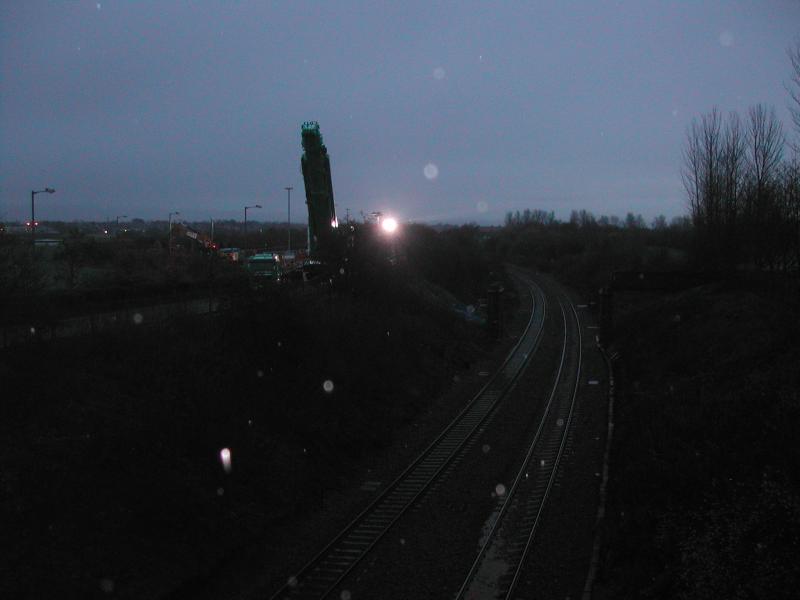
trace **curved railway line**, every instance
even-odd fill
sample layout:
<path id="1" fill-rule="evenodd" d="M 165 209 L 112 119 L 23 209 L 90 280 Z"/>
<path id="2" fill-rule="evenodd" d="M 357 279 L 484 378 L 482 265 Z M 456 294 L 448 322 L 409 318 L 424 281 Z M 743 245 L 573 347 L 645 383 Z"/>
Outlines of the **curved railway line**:
<path id="1" fill-rule="evenodd" d="M 499 369 L 435 440 L 379 496 L 356 517 L 322 550 L 271 596 L 271 600 L 286 599 L 322 599 L 332 594 L 340 584 L 369 553 L 403 514 L 413 507 L 434 484 L 446 475 L 448 465 L 462 453 L 513 387 L 537 348 L 541 339 L 547 308 L 546 296 L 542 289 L 529 278 L 522 276 L 532 298 L 531 315 L 523 333 Z"/>
<path id="2" fill-rule="evenodd" d="M 457 594 L 455 599 L 488 598 L 513 599 L 520 582 L 549 493 L 554 483 L 572 421 L 581 372 L 582 352 L 582 337 L 579 317 L 573 304 L 561 292 L 559 301 L 564 333 L 560 359 L 549 397 L 542 416 L 523 461 L 510 488 L 501 497 L 501 503 L 474 562 Z M 570 339 L 576 346 L 576 352 L 569 352 Z"/>

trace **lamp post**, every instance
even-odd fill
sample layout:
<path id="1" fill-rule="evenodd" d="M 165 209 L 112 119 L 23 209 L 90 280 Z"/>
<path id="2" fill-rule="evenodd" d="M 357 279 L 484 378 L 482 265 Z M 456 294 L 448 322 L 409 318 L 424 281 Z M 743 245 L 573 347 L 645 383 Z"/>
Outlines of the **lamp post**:
<path id="1" fill-rule="evenodd" d="M 246 245 L 247 227 L 247 213 L 248 209 L 257 208 L 261 209 L 262 207 L 261 205 L 255 204 L 257 205 L 245 206 L 244 209 L 244 231 L 245 243 Z"/>
<path id="2" fill-rule="evenodd" d="M 35 195 L 41 193 L 46 193 L 50 194 L 55 193 L 55 189 L 46 187 L 45 189 L 41 190 L 32 190 L 31 193 L 31 239 L 32 245 L 35 244 L 35 230 L 37 225 L 35 219 Z"/>
<path id="3" fill-rule="evenodd" d="M 291 192 L 293 187 L 289 186 L 284 188 L 287 192 L 287 219 L 288 241 L 288 252 L 291 252 L 291 221 L 290 202 Z"/>
<path id="4" fill-rule="evenodd" d="M 172 250 L 172 215 L 180 215 L 179 211 L 169 213 L 168 221 L 169 233 L 168 244 L 170 255 Z"/>

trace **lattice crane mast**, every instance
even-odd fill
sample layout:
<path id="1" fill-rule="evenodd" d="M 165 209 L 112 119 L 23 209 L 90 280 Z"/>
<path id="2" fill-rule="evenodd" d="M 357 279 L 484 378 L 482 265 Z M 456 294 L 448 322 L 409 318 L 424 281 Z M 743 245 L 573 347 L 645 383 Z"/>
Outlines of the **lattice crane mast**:
<path id="1" fill-rule="evenodd" d="M 309 242 L 309 253 L 314 256 L 329 250 L 334 231 L 338 226 L 335 209 L 329 156 L 322 139 L 318 122 L 310 121 L 302 124 L 301 131 L 303 154 L 301 160 L 301 164 L 304 181 L 308 214 Z"/>

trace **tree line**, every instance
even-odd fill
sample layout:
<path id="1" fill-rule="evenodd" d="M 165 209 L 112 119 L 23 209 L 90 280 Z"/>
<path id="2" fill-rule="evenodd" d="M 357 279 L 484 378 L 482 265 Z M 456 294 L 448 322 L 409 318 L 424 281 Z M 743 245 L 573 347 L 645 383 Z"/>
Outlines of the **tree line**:
<path id="1" fill-rule="evenodd" d="M 724 115 L 716 107 L 691 122 L 683 151 L 682 179 L 686 191 L 692 222 L 696 230 L 699 251 L 716 267 L 733 268 L 742 264 L 764 269 L 797 272 L 800 266 L 800 149 L 797 143 L 790 143 L 773 108 L 760 103 L 748 108 L 744 117 L 735 112 Z M 789 53 L 794 73 L 789 89 L 790 107 L 798 140 L 800 140 L 800 43 Z"/>

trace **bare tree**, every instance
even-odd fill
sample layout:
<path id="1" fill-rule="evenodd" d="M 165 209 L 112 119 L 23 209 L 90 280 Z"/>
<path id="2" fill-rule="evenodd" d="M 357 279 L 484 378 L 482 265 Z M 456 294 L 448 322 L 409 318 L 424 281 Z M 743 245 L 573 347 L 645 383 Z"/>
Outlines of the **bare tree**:
<path id="1" fill-rule="evenodd" d="M 722 213 L 726 226 L 731 230 L 735 228 L 741 200 L 741 196 L 746 172 L 746 162 L 747 140 L 738 113 L 731 112 L 725 124 L 721 149 L 722 205 Z"/>
<path id="2" fill-rule="evenodd" d="M 768 108 L 761 103 L 750 108 L 748 112 L 749 120 L 749 128 L 747 133 L 748 159 L 751 177 L 757 193 L 762 193 L 771 182 L 775 180 L 778 168 L 782 160 L 785 138 L 781 123 L 778 119 L 773 108 Z"/>
<path id="3" fill-rule="evenodd" d="M 779 173 L 785 140 L 781 123 L 778 119 L 773 108 L 768 108 L 761 103 L 750 108 L 748 112 L 747 153 L 748 189 L 745 194 L 744 216 L 747 221 L 750 241 L 756 262 L 774 267 L 776 258 L 775 244 L 778 239 L 770 233 L 777 230 L 783 217 L 778 200 Z"/>
<path id="4" fill-rule="evenodd" d="M 793 121 L 795 132 L 795 138 L 791 145 L 796 153 L 800 154 L 800 39 L 798 39 L 793 47 L 788 50 L 789 57 L 792 69 L 792 73 L 790 79 L 790 83 L 786 86 L 790 97 L 789 110 Z"/>
<path id="5" fill-rule="evenodd" d="M 668 226 L 666 217 L 662 214 L 660 214 L 652 220 L 651 229 L 658 230 L 665 230 Z"/>
<path id="6" fill-rule="evenodd" d="M 695 224 L 702 230 L 711 231 L 715 228 L 719 219 L 721 202 L 720 197 L 722 164 L 722 138 L 721 133 L 722 119 L 716 106 L 710 113 L 702 116 L 699 122 L 694 118 L 687 134 L 687 143 L 684 149 L 682 177 L 689 200 L 689 207 Z"/>

